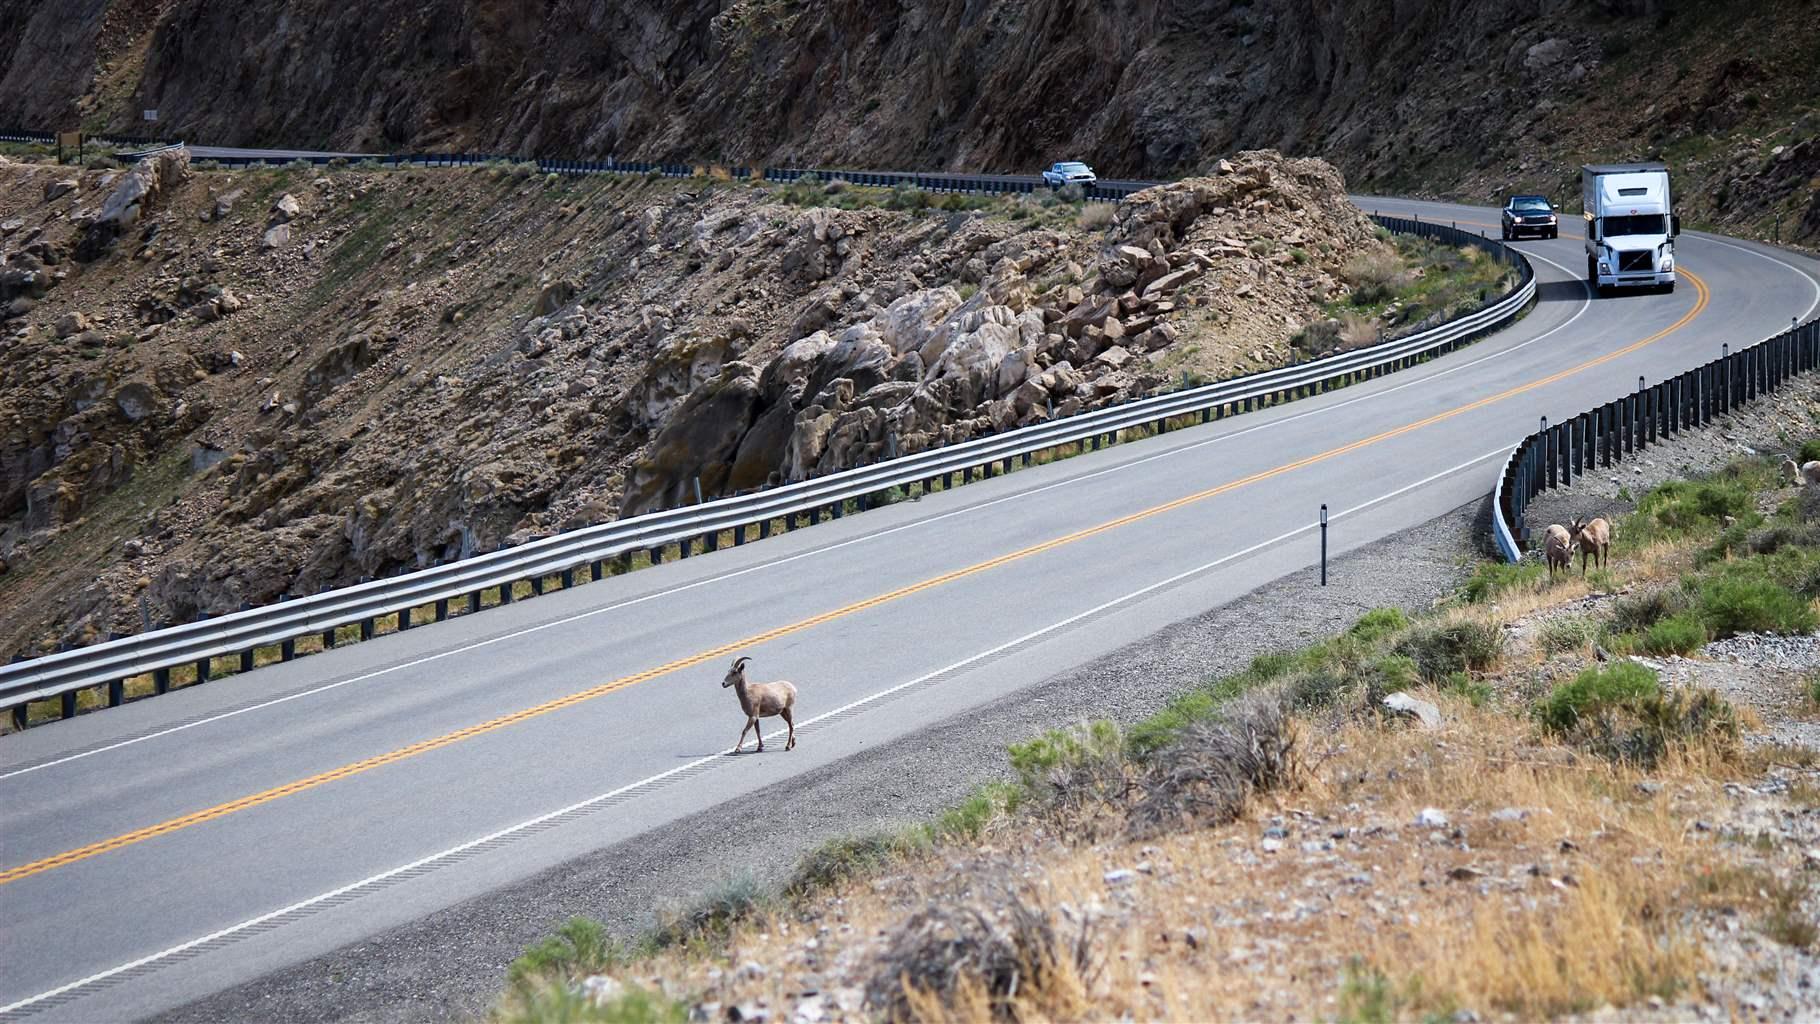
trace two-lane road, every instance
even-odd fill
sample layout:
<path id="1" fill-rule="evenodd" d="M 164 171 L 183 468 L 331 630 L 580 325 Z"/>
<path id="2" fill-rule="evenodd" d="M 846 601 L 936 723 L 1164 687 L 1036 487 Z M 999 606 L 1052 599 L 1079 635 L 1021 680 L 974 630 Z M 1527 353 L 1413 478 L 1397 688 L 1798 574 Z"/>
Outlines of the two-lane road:
<path id="1" fill-rule="evenodd" d="M 139 1018 L 288 965 L 1012 693 L 1311 563 L 1316 509 L 1332 508 L 1336 551 L 1366 544 L 1487 494 L 1504 455 L 1544 414 L 1557 420 L 1739 345 L 1776 333 L 1820 304 L 1814 263 L 1692 234 L 1681 241 L 1685 283 L 1676 293 L 1593 300 L 1580 280 L 1577 240 L 1524 243 L 1536 261 L 1542 298 L 1528 317 L 1501 335 L 1412 370 L 1312 399 L 1072 459 L 797 532 L 336 651 L 9 737 L 0 743 L 0 1016 L 89 1021 Z M 726 757 L 740 718 L 719 681 L 734 652 L 753 655 L 752 678 L 793 678 L 802 690 L 797 751 Z M 1366 199 L 1368 209 L 1495 225 L 1496 211 Z"/>

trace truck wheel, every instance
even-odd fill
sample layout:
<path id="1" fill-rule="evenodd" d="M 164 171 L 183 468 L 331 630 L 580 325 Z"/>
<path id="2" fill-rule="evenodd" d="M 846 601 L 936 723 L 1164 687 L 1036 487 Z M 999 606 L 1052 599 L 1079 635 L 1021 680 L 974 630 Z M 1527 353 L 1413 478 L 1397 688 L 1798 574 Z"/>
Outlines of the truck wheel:
<path id="1" fill-rule="evenodd" d="M 1558 228 L 1549 229 L 1548 238 L 1551 239 L 1558 239 L 1559 235 Z"/>

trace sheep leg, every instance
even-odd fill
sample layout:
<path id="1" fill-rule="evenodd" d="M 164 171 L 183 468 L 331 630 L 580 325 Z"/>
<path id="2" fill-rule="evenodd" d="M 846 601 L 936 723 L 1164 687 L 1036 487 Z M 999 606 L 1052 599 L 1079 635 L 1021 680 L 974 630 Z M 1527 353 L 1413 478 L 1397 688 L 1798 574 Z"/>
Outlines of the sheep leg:
<path id="1" fill-rule="evenodd" d="M 753 726 L 755 736 L 757 740 L 757 752 L 764 752 L 762 724 L 758 716 L 754 716 L 751 721 Z"/>
<path id="2" fill-rule="evenodd" d="M 748 730 L 752 729 L 755 720 L 749 718 L 742 730 L 735 748 L 734 753 L 739 753 L 743 751 L 743 743 Z"/>
<path id="3" fill-rule="evenodd" d="M 788 737 L 785 749 L 787 751 L 793 749 L 795 744 L 794 733 L 794 726 L 792 713 L 789 708 L 785 708 L 780 713 L 782 718 L 786 721 L 788 728 Z"/>

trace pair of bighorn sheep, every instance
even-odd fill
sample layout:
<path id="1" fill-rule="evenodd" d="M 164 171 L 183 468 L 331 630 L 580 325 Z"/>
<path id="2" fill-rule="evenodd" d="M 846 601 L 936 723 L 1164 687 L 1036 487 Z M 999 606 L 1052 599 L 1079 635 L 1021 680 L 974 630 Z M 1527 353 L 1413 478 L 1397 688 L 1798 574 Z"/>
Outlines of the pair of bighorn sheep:
<path id="1" fill-rule="evenodd" d="M 723 688 L 733 687 L 747 720 L 734 751 L 738 753 L 742 750 L 747 731 L 751 731 L 757 736 L 757 751 L 762 753 L 764 749 L 760 719 L 775 716 L 783 718 L 789 728 L 786 750 L 793 749 L 795 744 L 793 714 L 797 691 L 792 683 L 780 680 L 762 683 L 751 683 L 746 680 L 745 665 L 751 658 L 743 656 L 736 659 L 722 682 Z"/>
<path id="2" fill-rule="evenodd" d="M 1608 563 L 1612 532 L 1610 524 L 1604 518 L 1594 518 L 1589 521 L 1577 516 L 1570 527 L 1552 525 L 1548 527 L 1544 540 L 1544 553 L 1551 580 L 1558 571 L 1570 571 L 1573 553 L 1577 549 L 1581 556 L 1582 575 L 1586 574 L 1589 557 L 1595 567 L 1604 568 Z"/>
<path id="3" fill-rule="evenodd" d="M 1791 486 L 1810 485 L 1820 484 L 1820 461 L 1810 461 L 1804 464 L 1797 464 L 1793 458 L 1785 458 L 1782 464 L 1782 470 L 1786 483 Z"/>

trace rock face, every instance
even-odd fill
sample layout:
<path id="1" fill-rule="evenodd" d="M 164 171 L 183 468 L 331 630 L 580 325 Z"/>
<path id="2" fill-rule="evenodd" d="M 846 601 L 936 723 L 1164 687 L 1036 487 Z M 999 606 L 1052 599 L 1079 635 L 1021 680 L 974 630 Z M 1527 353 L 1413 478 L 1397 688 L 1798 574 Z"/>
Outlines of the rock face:
<path id="1" fill-rule="evenodd" d="M 1080 270 L 1085 285 L 1071 283 L 1066 250 L 1055 237 L 1008 239 L 983 249 L 984 278 L 969 299 L 950 286 L 920 288 L 867 308 L 839 334 L 821 330 L 788 344 L 753 384 L 748 370 L 708 383 L 678 409 L 629 477 L 621 513 L 634 514 L 690 500 L 697 477 L 707 494 L 811 477 L 930 447 L 1148 394 L 1166 380 L 1148 354 L 1170 348 L 1180 331 L 1168 322 L 1177 296 L 1192 288 L 1194 302 L 1236 307 L 1224 284 L 1206 277 L 1218 268 L 1256 296 L 1277 265 L 1256 260 L 1233 233 L 1252 235 L 1274 209 L 1287 219 L 1279 237 L 1320 238 L 1332 253 L 1366 251 L 1376 245 L 1369 222 L 1344 200 L 1344 184 L 1331 168 L 1313 161 L 1288 161 L 1273 153 L 1247 153 L 1225 163 L 1227 173 L 1150 189 L 1120 204 L 1106 242 Z M 829 245 L 855 229 L 818 211 L 800 222 L 782 260 L 791 275 L 825 260 L 801 255 L 806 247 Z M 1325 296 L 1338 286 L 1316 269 L 1297 288 Z M 1058 272 L 1069 280 L 1037 293 L 1031 282 Z"/>
<path id="2" fill-rule="evenodd" d="M 87 228 L 75 255 L 81 260 L 94 260 L 109 248 L 117 237 L 133 228 L 149 208 L 157 203 L 162 192 L 188 179 L 190 158 L 187 148 L 180 147 L 142 158 L 122 176 Z"/>
<path id="3" fill-rule="evenodd" d="M 772 188 L 616 180 L 578 204 L 572 192 L 493 170 L 274 172 L 276 181 L 153 163 L 130 172 L 76 172 L 80 189 L 47 204 L 43 183 L 74 172 L 24 164 L 0 168 L 0 259 L 0 552 L 16 579 L 0 591 L 0 657 L 134 625 L 141 597 L 154 618 L 175 620 L 429 564 L 530 536 L 696 499 L 807 477 L 1135 397 L 1175 383 L 1186 340 L 1220 356 L 1206 372 L 1237 371 L 1233 347 L 1278 345 L 1329 296 L 1338 265 L 1382 246 L 1326 165 L 1253 152 L 1230 156 L 1230 173 L 1192 179 L 1127 201 L 1109 225 L 1037 196 L 982 211 L 886 209 L 882 192 L 856 210 Z M 71 260 L 104 196 L 124 230 L 82 262 Z M 1288 266 L 1253 256 L 1249 243 L 1292 237 L 1308 241 L 1308 262 Z M 290 232 L 290 244 L 267 248 L 271 231 Z"/>

